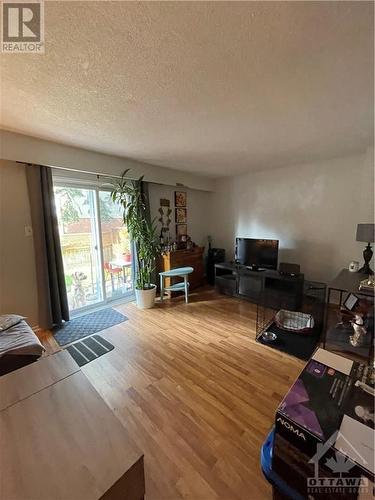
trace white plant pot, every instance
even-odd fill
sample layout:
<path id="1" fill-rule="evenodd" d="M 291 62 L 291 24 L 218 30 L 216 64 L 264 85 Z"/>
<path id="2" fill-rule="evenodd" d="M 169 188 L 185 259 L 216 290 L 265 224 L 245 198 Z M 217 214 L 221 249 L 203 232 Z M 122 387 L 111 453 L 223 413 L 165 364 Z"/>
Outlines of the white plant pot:
<path id="1" fill-rule="evenodd" d="M 152 288 L 144 290 L 139 289 L 135 289 L 136 302 L 139 309 L 148 309 L 153 307 L 154 305 L 156 294 L 156 285 L 152 285 Z"/>

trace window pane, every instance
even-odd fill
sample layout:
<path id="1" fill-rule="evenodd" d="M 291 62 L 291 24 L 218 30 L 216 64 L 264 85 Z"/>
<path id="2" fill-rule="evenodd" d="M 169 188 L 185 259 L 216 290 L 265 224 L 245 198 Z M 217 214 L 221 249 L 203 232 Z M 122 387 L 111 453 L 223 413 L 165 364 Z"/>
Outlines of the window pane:
<path id="1" fill-rule="evenodd" d="M 133 292 L 132 252 L 130 239 L 122 217 L 122 209 L 120 205 L 112 201 L 109 191 L 99 191 L 99 207 L 101 223 L 105 283 L 106 295 L 108 299 L 116 299 Z"/>
<path id="2" fill-rule="evenodd" d="M 65 280 L 66 284 L 70 311 L 74 311 L 97 303 L 103 300 L 102 292 L 100 263 L 95 204 L 95 190 L 56 186 L 54 190 L 64 268 Z"/>

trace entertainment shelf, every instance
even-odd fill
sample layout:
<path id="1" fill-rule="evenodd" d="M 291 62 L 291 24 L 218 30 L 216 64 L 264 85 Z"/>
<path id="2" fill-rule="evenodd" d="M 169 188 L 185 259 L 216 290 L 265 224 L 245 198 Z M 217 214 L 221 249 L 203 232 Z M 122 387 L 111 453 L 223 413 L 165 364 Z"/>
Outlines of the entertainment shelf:
<path id="1" fill-rule="evenodd" d="M 215 285 L 217 290 L 221 293 L 231 296 L 245 299 L 258 304 L 263 291 L 266 291 L 267 302 L 266 306 L 272 308 L 276 309 L 281 307 L 293 310 L 300 307 L 303 293 L 304 275 L 300 274 L 296 276 L 283 275 L 275 270 L 252 271 L 245 266 L 229 263 L 219 263 L 215 265 Z"/>

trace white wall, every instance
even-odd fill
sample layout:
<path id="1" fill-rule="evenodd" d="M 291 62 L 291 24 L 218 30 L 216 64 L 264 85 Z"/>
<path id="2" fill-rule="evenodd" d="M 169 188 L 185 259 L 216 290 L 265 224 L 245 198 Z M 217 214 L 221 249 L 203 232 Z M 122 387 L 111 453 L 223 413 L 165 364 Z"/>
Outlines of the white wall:
<path id="1" fill-rule="evenodd" d="M 160 206 L 160 199 L 165 198 L 170 200 L 170 206 L 172 210 L 170 230 L 171 237 L 175 239 L 175 216 L 174 193 L 177 190 L 187 191 L 187 226 L 188 234 L 197 245 L 207 247 L 208 244 L 207 239 L 209 227 L 209 216 L 212 199 L 212 193 L 190 189 L 180 188 L 182 189 L 164 185 L 150 183 L 149 187 L 150 203 L 150 209 L 152 218 L 156 217 L 159 218 L 158 210 Z M 160 235 L 161 224 L 156 220 L 158 229 Z"/>
<path id="2" fill-rule="evenodd" d="M 36 326 L 38 322 L 38 308 L 33 236 L 25 236 L 25 226 L 31 226 L 31 217 L 26 183 L 25 166 L 6 161 L 0 161 L 0 288 L 0 314 L 9 313 L 14 313 L 26 316 L 31 326 Z"/>
<path id="3" fill-rule="evenodd" d="M 214 245 L 226 248 L 228 255 L 232 255 L 235 237 L 272 238 L 280 240 L 279 261 L 299 263 L 307 278 L 326 282 L 332 279 L 341 268 L 347 267 L 352 259 L 362 261 L 362 251 L 365 245 L 355 241 L 357 223 L 374 222 L 374 172 L 373 149 L 369 149 L 365 154 L 356 156 L 335 159 L 314 163 L 245 174 L 234 177 L 218 180 L 213 198 L 211 217 L 213 227 Z"/>
<path id="4" fill-rule="evenodd" d="M 138 178 L 143 174 L 146 181 L 176 186 L 177 183 L 190 188 L 209 191 L 213 189 L 214 181 L 206 177 L 164 167 L 157 166 L 128 159 L 99 153 L 56 143 L 11 132 L 0 130 L 0 150 L 2 159 L 38 164 L 55 167 L 61 167 L 86 172 L 101 173 L 120 176 L 126 168 L 132 169 L 129 174 L 134 178 Z"/>

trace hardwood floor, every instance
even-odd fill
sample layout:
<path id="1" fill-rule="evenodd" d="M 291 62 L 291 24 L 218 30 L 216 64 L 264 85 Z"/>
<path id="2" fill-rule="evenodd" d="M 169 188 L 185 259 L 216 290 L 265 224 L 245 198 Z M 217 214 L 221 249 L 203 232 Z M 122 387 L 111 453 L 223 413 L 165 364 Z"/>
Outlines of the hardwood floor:
<path id="1" fill-rule="evenodd" d="M 115 346 L 114 350 L 81 368 L 129 432 L 145 457 L 146 498 L 156 500 L 187 498 L 193 500 L 234 499 L 271 499 L 271 488 L 262 476 L 259 463 L 260 446 L 272 424 L 276 407 L 305 363 L 255 342 L 256 307 L 250 303 L 216 294 L 210 288 L 191 294 L 191 301 L 187 306 L 181 297 L 157 305 L 153 310 L 139 311 L 133 302 L 117 307 L 130 320 L 99 333 Z M 49 352 L 59 348 L 50 333 L 41 337 Z"/>

